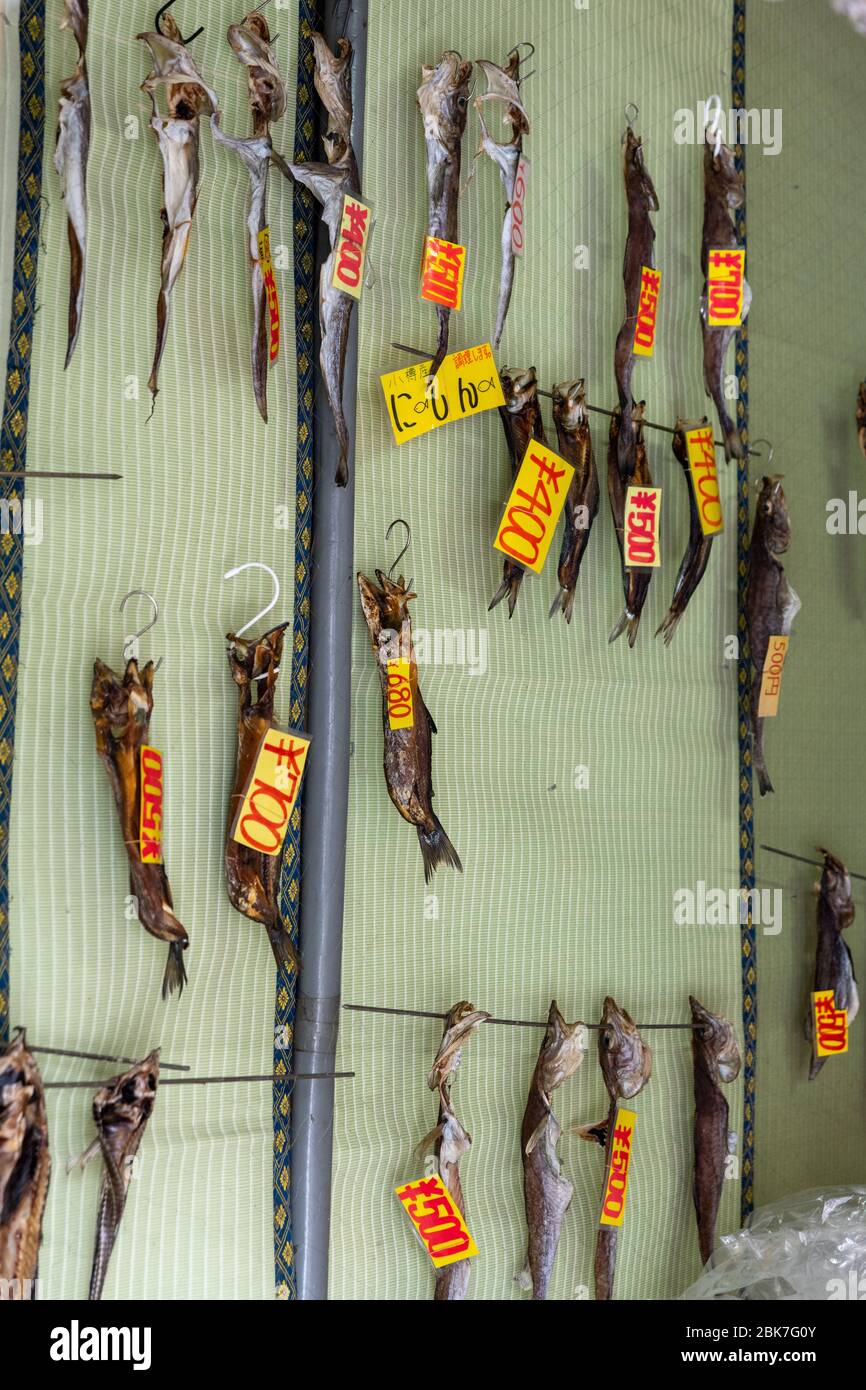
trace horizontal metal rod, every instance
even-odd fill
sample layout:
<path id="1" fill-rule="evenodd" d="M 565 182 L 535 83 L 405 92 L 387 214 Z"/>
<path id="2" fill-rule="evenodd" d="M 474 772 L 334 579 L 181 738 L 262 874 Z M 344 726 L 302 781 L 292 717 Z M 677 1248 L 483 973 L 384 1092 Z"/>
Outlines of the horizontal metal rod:
<path id="1" fill-rule="evenodd" d="M 8 471 L 0 470 L 0 479 L 6 478 L 15 479 L 38 478 L 51 478 L 73 480 L 121 480 L 123 475 L 115 473 L 102 473 L 64 472 L 41 470 L 26 469 Z"/>
<path id="2" fill-rule="evenodd" d="M 34 1053 L 124 1064 L 129 1065 L 136 1065 L 139 1059 L 100 1053 L 94 1053 L 75 1050 L 36 1046 L 27 1043 L 28 1050 Z M 183 1064 L 175 1064 L 160 1061 L 160 1067 L 167 1070 L 190 1071 L 190 1066 Z"/>
<path id="3" fill-rule="evenodd" d="M 767 845 L 761 844 L 759 848 L 778 855 L 784 857 L 817 867 L 824 868 L 823 861 L 814 861 L 803 856 Z M 849 871 L 849 877 L 864 881 L 866 881 L 866 875 Z"/>
<path id="4" fill-rule="evenodd" d="M 343 1003 L 342 1007 L 350 1011 L 431 1019 L 442 1021 L 448 1016 L 444 1013 L 379 1006 L 360 1005 Z M 547 1028 L 547 1021 L 526 1020 L 492 1017 L 482 1021 L 487 1023 L 506 1026 L 543 1029 Z M 669 1023 L 647 1024 L 641 1023 L 634 1026 L 642 1030 L 691 1030 L 703 1026 L 690 1023 Z M 600 1029 L 600 1024 L 589 1023 L 584 1026 L 590 1029 Z"/>
<path id="5" fill-rule="evenodd" d="M 276 1077 L 273 1073 L 248 1075 L 169 1078 L 160 1081 L 160 1086 L 189 1085 L 228 1084 L 306 1080 L 310 1081 L 322 1079 L 354 1079 L 355 1071 L 346 1072 L 288 1073 L 281 1077 Z M 97 1089 L 108 1081 L 76 1081 L 74 1082 L 44 1082 L 45 1089 Z"/>

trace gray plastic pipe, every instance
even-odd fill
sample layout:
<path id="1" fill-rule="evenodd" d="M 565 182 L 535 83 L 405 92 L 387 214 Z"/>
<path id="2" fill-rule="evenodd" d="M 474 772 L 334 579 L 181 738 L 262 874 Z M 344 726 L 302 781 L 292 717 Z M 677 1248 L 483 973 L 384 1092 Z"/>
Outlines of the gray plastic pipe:
<path id="1" fill-rule="evenodd" d="M 350 746 L 351 632 L 355 593 L 353 566 L 354 446 L 349 457 L 349 484 L 344 490 L 334 485 L 339 449 L 325 392 L 317 373 L 315 408 L 315 476 L 310 628 L 308 731 L 313 738 L 303 799 L 300 919 L 301 962 L 294 1037 L 294 1070 L 305 1073 L 334 1072 L 339 1019 Z M 334 1080 L 298 1081 L 293 1092 L 292 1211 L 297 1297 L 305 1301 L 327 1298 L 334 1098 Z M 332 48 L 343 31 L 353 45 L 353 145 L 359 160 L 362 151 L 368 5 L 365 0 L 353 0 L 346 22 L 346 0 L 324 0 L 324 32 Z M 344 403 L 351 441 L 355 439 L 358 311 L 353 314 L 346 361 Z M 329 250 L 326 230 L 321 228 L 317 262 L 319 266 Z"/>

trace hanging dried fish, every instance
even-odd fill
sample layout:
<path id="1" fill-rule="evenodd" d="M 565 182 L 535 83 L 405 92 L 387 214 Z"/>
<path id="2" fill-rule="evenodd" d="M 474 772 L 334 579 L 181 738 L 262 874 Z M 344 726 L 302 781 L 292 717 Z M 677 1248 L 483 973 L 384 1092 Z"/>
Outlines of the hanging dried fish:
<path id="1" fill-rule="evenodd" d="M 704 286 L 700 304 L 702 333 L 705 389 L 715 405 L 724 439 L 726 460 L 746 457 L 736 424 L 728 412 L 724 394 L 724 368 L 729 344 L 736 328 L 724 326 L 709 326 L 708 275 L 710 250 L 737 248 L 738 241 L 731 211 L 742 207 L 745 197 L 744 180 L 736 168 L 733 151 L 720 140 L 718 156 L 713 152 L 717 137 L 708 131 L 704 148 L 704 214 L 701 253 L 701 266 L 704 277 Z M 751 305 L 751 292 L 748 282 L 744 280 L 741 318 L 744 323 Z"/>
<path id="2" fill-rule="evenodd" d="M 501 272 L 499 298 L 493 346 L 499 348 L 513 291 L 516 259 L 512 242 L 514 195 L 518 167 L 523 151 L 523 136 L 530 131 L 528 116 L 520 98 L 520 54 L 516 49 L 509 56 L 509 61 L 505 69 L 487 60 L 477 60 L 487 80 L 488 90 L 474 102 L 481 126 L 481 143 L 479 153 L 486 152 L 498 167 L 506 198 L 506 207 L 501 236 Z M 501 143 L 493 138 L 484 120 L 483 102 L 498 101 L 507 107 L 504 123 L 511 125 L 512 133 L 509 141 Z"/>
<path id="3" fill-rule="evenodd" d="M 663 634 L 665 645 L 669 645 L 686 608 L 706 571 L 714 536 L 703 534 L 688 455 L 686 432 L 692 429 L 707 425 L 707 420 L 705 416 L 701 421 L 689 421 L 677 420 L 672 443 L 673 452 L 685 475 L 688 493 L 690 523 L 687 547 L 679 569 L 670 607 L 655 635 Z"/>
<path id="4" fill-rule="evenodd" d="M 463 141 L 468 113 L 469 83 L 473 65 L 454 51 L 447 51 L 436 66 L 422 65 L 422 83 L 417 92 L 417 98 L 422 117 L 426 146 L 426 166 L 428 193 L 428 220 L 427 235 L 453 244 L 458 242 L 458 203 Z M 429 371 L 434 378 L 448 352 L 451 310 L 437 303 L 436 309 L 439 327 L 436 352 Z"/>
<path id="5" fill-rule="evenodd" d="M 25 1032 L 21 1028 L 6 1048 L 0 1052 L 0 1282 L 8 1299 L 19 1301 L 33 1297 L 38 1265 L 43 1215 L 50 1177 L 50 1159 L 44 1088 L 37 1064 L 27 1047 Z"/>
<path id="6" fill-rule="evenodd" d="M 228 659 L 232 677 L 238 688 L 237 736 L 238 740 L 235 777 L 230 798 L 224 857 L 228 896 L 232 904 L 242 915 L 265 926 L 277 966 L 297 966 L 297 958 L 291 938 L 282 926 L 277 900 L 282 856 L 265 854 L 235 840 L 232 833 L 237 814 L 253 772 L 262 741 L 274 718 L 275 689 L 281 660 L 284 636 L 289 624 L 285 623 L 249 642 L 229 633 Z M 255 682 L 257 698 L 252 697 Z"/>
<path id="7" fill-rule="evenodd" d="M 582 560 L 589 538 L 591 527 L 599 509 L 600 490 L 585 402 L 585 392 L 583 378 L 553 386 L 553 414 L 560 454 L 575 470 L 565 503 L 565 523 L 558 569 L 559 588 L 551 605 L 549 616 L 561 610 L 567 623 L 571 621 L 575 592 Z"/>
<path id="8" fill-rule="evenodd" d="M 462 863 L 432 808 L 432 736 L 437 729 L 420 693 L 408 604 L 416 595 L 408 591 L 403 576 L 396 582 L 377 569 L 378 586 L 359 572 L 357 577 L 363 614 L 368 628 L 381 685 L 384 740 L 384 772 L 389 795 L 403 819 L 416 827 L 424 865 L 425 881 L 429 882 L 439 864 L 446 864 L 462 872 Z M 398 681 L 397 693 L 401 694 L 400 719 L 393 718 L 392 680 Z M 395 662 L 403 663 L 399 668 L 390 664 Z"/>
<path id="9" fill-rule="evenodd" d="M 142 778 L 141 749 L 146 744 L 153 707 L 154 664 L 150 661 L 140 673 L 136 660 L 129 660 L 122 679 L 100 660 L 95 660 L 90 702 L 95 727 L 97 751 L 106 769 L 113 792 L 129 864 L 130 891 L 136 902 L 139 922 L 152 936 L 170 944 L 162 987 L 162 998 L 167 999 L 176 989 L 180 994 L 186 981 L 183 953 L 189 943 L 187 932 L 174 914 L 171 890 L 163 862 L 143 862 L 141 844 Z"/>
<path id="10" fill-rule="evenodd" d="M 655 234 L 650 216 L 659 206 L 653 183 L 645 167 L 641 138 L 628 126 L 622 142 L 624 180 L 628 212 L 628 230 L 624 256 L 623 275 L 625 294 L 625 316 L 617 337 L 615 349 L 615 372 L 621 420 L 617 446 L 618 467 L 622 480 L 635 471 L 634 456 L 636 441 L 632 418 L 634 403 L 631 388 L 631 381 L 634 364 L 634 338 L 640 300 L 643 267 L 654 268 L 654 248 Z"/>
<path id="11" fill-rule="evenodd" d="M 459 1121 L 452 1107 L 450 1095 L 451 1085 L 462 1056 L 462 1049 L 477 1025 L 487 1020 L 491 1015 L 462 1000 L 447 1013 L 442 1040 L 427 1080 L 430 1091 L 439 1091 L 439 1114 L 436 1128 L 418 1145 L 417 1152 L 424 1152 L 432 1147 L 443 1183 L 461 1214 L 465 1217 L 465 1204 L 459 1172 L 459 1162 L 471 1145 L 471 1137 Z M 434 1297 L 434 1301 L 456 1301 L 466 1298 L 471 1270 L 470 1259 L 463 1259 L 437 1270 Z"/>
<path id="12" fill-rule="evenodd" d="M 866 457 L 866 381 L 860 383 L 858 391 L 856 410 L 856 418 L 858 441 L 861 453 Z"/>
<path id="13" fill-rule="evenodd" d="M 604 1121 L 578 1129 L 582 1138 L 599 1143 L 605 1147 L 605 1172 L 609 1168 L 615 1135 L 616 1116 L 619 1100 L 635 1098 L 648 1082 L 652 1069 L 652 1055 L 649 1046 L 643 1040 L 629 1014 L 618 1006 L 613 998 L 606 997 L 598 1035 L 599 1062 L 610 1099 L 609 1113 Z M 618 1230 L 616 1226 L 599 1226 L 595 1258 L 595 1286 L 597 1300 L 612 1300 L 617 1248 Z"/>
<path id="14" fill-rule="evenodd" d="M 729 1151 L 728 1106 L 720 1085 L 732 1082 L 740 1072 L 741 1057 L 731 1024 L 724 1016 L 713 1014 L 691 995 L 689 1000 L 693 1019 L 692 1044 L 695 1110 L 694 1123 L 694 1180 L 693 1195 L 697 1221 L 701 1261 L 705 1264 L 714 1249 L 716 1223 L 725 1176 L 726 1159 Z"/>
<path id="15" fill-rule="evenodd" d="M 759 712 L 763 672 L 771 636 L 789 636 L 793 621 L 801 606 L 801 600 L 789 583 L 779 557 L 787 552 L 791 538 L 790 520 L 785 495 L 781 485 L 783 474 L 763 477 L 750 544 L 746 612 L 750 659 L 753 669 L 750 698 L 750 712 L 753 740 L 753 761 L 762 796 L 774 790 L 765 765 L 763 744 L 764 718 Z"/>
<path id="16" fill-rule="evenodd" d="M 498 409 L 505 433 L 509 455 L 511 478 L 513 483 L 530 442 L 533 438 L 546 445 L 535 367 L 525 369 L 503 369 L 500 375 L 505 404 Z M 503 580 L 487 607 L 489 612 L 507 596 L 509 619 L 513 614 L 526 570 L 522 566 L 506 558 L 503 563 Z"/>
<path id="17" fill-rule="evenodd" d="M 824 860 L 820 883 L 816 885 L 817 905 L 817 942 L 813 990 L 818 991 L 832 990 L 834 994 L 833 1005 L 835 1010 L 846 1010 L 849 1028 L 859 1013 L 859 995 L 851 951 L 841 933 L 853 923 L 855 915 L 850 876 L 844 864 L 828 850 L 818 848 Z M 827 1057 L 818 1056 L 814 1012 L 810 1001 L 805 1030 L 807 1039 L 813 1044 L 809 1080 L 816 1079 Z"/>
<path id="18" fill-rule="evenodd" d="M 99 1088 L 94 1097 L 92 1110 L 98 1136 L 79 1157 L 68 1165 L 68 1171 L 77 1166 L 83 1169 L 93 1158 L 102 1155 L 103 1167 L 99 1197 L 96 1235 L 89 1293 L 89 1301 L 101 1301 L 109 1263 L 125 1207 L 135 1159 L 155 1103 L 159 1074 L 160 1049 L 156 1049 L 143 1060 Z"/>
<path id="19" fill-rule="evenodd" d="M 268 175 L 271 161 L 284 162 L 273 151 L 269 125 L 281 119 L 286 109 L 286 88 L 272 49 L 267 21 L 258 11 L 252 11 L 240 23 L 229 26 L 227 36 L 229 44 L 240 62 L 246 66 L 253 127 L 253 137 L 241 139 L 224 134 L 220 127 L 218 111 L 210 116 L 212 132 L 217 142 L 234 151 L 246 167 L 250 181 L 249 205 L 246 221 L 253 307 L 253 326 L 251 360 L 254 395 L 262 418 L 267 421 L 267 375 L 269 360 L 267 293 L 261 266 L 259 236 L 268 226 L 267 203 Z"/>
<path id="20" fill-rule="evenodd" d="M 618 447 L 621 431 L 621 418 L 618 408 L 611 419 L 608 454 L 608 494 L 621 560 L 623 586 L 625 602 L 623 613 L 611 632 L 609 642 L 613 641 L 627 630 L 629 648 L 634 647 L 641 617 L 652 577 L 652 570 L 629 567 L 625 564 L 624 531 L 627 490 L 631 486 L 653 487 L 643 435 L 643 425 L 645 402 L 634 403 L 632 412 L 634 445 L 629 454 L 635 470 L 623 478 L 618 463 L 619 452 Z"/>
<path id="21" fill-rule="evenodd" d="M 528 1231 L 528 1251 L 524 1268 L 516 1277 L 522 1288 L 532 1291 L 534 1301 L 546 1299 L 563 1221 L 573 1195 L 573 1185 L 563 1173 L 557 1149 L 562 1130 L 552 1108 L 552 1092 L 575 1073 L 585 1057 L 588 1045 L 588 1030 L 583 1022 L 566 1023 L 554 999 L 550 1006 L 547 1026 L 533 1075 L 521 1130 L 521 1148 L 525 1207 Z"/>
<path id="22" fill-rule="evenodd" d="M 216 93 L 206 84 L 183 40 L 171 13 L 162 17 L 164 32 L 139 33 L 136 38 L 147 43 L 153 56 L 154 68 L 140 87 L 150 97 L 152 109 L 150 124 L 156 136 L 163 162 L 164 205 L 161 211 L 163 230 L 160 291 L 158 300 L 156 345 L 148 386 L 154 402 L 158 393 L 158 374 L 167 339 L 172 294 L 188 253 L 200 182 L 200 113 L 208 106 L 215 113 L 219 105 Z M 155 93 L 161 87 L 166 89 L 168 118 L 159 115 Z"/>
<path id="23" fill-rule="evenodd" d="M 88 0 L 64 0 L 64 14 L 60 24 L 61 30 L 70 29 L 78 46 L 79 58 L 72 76 L 61 81 L 58 124 L 55 145 L 54 164 L 60 178 L 63 198 L 66 206 L 70 255 L 70 288 L 68 318 L 68 337 L 65 367 L 69 365 L 78 340 L 84 305 L 87 230 L 87 205 L 86 182 L 91 126 L 91 102 L 85 54 L 88 36 Z"/>
<path id="24" fill-rule="evenodd" d="M 319 361 L 340 447 L 340 455 L 335 482 L 343 488 L 348 482 L 349 439 L 343 404 L 344 373 L 350 323 L 355 300 L 332 285 L 344 194 L 360 195 L 360 181 L 352 140 L 353 109 L 351 92 L 352 44 L 344 37 L 338 41 L 336 54 L 332 52 L 323 36 L 315 31 L 312 35 L 315 58 L 315 86 L 327 114 L 327 128 L 324 137 L 327 164 L 310 162 L 285 166 L 284 171 L 311 191 L 323 208 L 321 216 L 328 230 L 331 250 L 321 269 L 319 285 L 320 345 Z"/>

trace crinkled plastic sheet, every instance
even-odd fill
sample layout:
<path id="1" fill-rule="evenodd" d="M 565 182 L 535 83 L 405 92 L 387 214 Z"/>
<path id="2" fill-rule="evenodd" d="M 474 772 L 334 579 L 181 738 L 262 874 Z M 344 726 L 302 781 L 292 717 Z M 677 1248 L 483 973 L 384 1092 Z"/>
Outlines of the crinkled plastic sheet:
<path id="1" fill-rule="evenodd" d="M 853 1271 L 855 1289 L 860 1272 L 866 1265 L 866 1186 L 855 1186 L 806 1191 L 756 1210 L 747 1227 L 735 1235 L 723 1237 L 699 1279 L 679 1296 L 683 1300 L 800 1301 L 847 1297 Z"/>

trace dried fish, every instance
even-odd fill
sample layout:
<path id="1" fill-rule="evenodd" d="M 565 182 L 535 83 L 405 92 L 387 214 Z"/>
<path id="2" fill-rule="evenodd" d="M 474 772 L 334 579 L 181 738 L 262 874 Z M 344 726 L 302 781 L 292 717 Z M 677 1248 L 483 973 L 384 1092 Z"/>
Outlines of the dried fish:
<path id="1" fill-rule="evenodd" d="M 426 149 L 426 164 L 428 195 L 428 236 L 454 243 L 458 241 L 458 205 L 463 141 L 468 113 L 469 83 L 473 65 L 455 52 L 447 51 L 436 66 L 422 65 L 422 83 L 416 94 L 423 121 Z M 428 375 L 435 377 L 449 349 L 450 309 L 438 304 L 436 308 L 439 327 L 436 352 Z"/>
<path id="2" fill-rule="evenodd" d="M 156 137 L 163 162 L 164 205 L 160 213 L 163 224 L 160 294 L 158 299 L 156 345 L 148 386 L 154 402 L 158 393 L 158 374 L 167 339 L 172 294 L 188 253 L 200 182 L 200 113 L 208 106 L 215 113 L 219 106 L 217 95 L 206 83 L 182 39 L 178 28 L 170 12 L 162 17 L 164 32 L 140 33 L 135 37 L 149 45 L 155 66 L 140 87 L 150 97 L 152 109 L 150 124 Z M 166 88 L 168 118 L 159 115 L 155 94 L 160 87 Z"/>
<path id="3" fill-rule="evenodd" d="M 254 393 L 262 419 L 267 422 L 267 376 L 269 361 L 267 294 L 261 266 L 259 236 L 268 226 L 267 203 L 268 175 L 271 162 L 275 160 L 269 127 L 284 115 L 286 108 L 286 88 L 270 43 L 270 33 L 266 19 L 255 9 L 239 23 L 228 26 L 228 42 L 239 61 L 247 67 L 248 92 L 253 124 L 253 135 L 249 138 L 235 138 L 222 132 L 219 112 L 213 113 L 210 118 L 212 132 L 217 142 L 234 151 L 242 161 L 249 175 L 250 191 L 246 222 L 253 308 L 253 324 L 251 362 Z"/>
<path id="4" fill-rule="evenodd" d="M 859 1012 L 859 997 L 851 951 L 841 933 L 853 922 L 855 916 L 850 877 L 844 864 L 827 849 L 818 849 L 824 860 L 820 884 L 816 885 L 817 903 L 817 944 L 814 979 L 814 991 L 833 990 L 835 1010 L 847 1010 L 849 1028 Z M 815 1079 L 827 1058 L 818 1056 L 814 1025 L 814 1010 L 810 1006 L 806 1019 L 806 1036 L 813 1046 L 809 1080 Z"/>
<path id="5" fill-rule="evenodd" d="M 88 0 L 64 0 L 64 13 L 60 25 L 61 30 L 70 29 L 77 44 L 79 56 L 73 75 L 61 80 L 58 122 L 54 160 L 66 206 L 70 255 L 70 288 L 68 318 L 68 337 L 65 367 L 69 365 L 77 343 L 81 325 L 84 302 L 88 213 L 86 183 L 91 127 L 91 102 L 85 53 L 88 39 L 89 9 Z"/>
<path id="6" fill-rule="evenodd" d="M 122 679 L 100 660 L 95 660 L 90 702 L 95 727 L 97 751 L 106 769 L 113 792 L 129 864 L 130 891 L 136 902 L 139 922 L 152 936 L 170 944 L 162 987 L 162 998 L 167 999 L 176 988 L 180 994 L 186 981 L 183 953 L 190 943 L 187 932 L 174 914 L 171 890 L 163 863 L 142 861 L 140 839 L 142 780 L 140 751 L 147 742 L 153 703 L 154 664 L 150 661 L 140 673 L 136 660 L 128 661 Z"/>
<path id="7" fill-rule="evenodd" d="M 860 383 L 858 391 L 856 411 L 856 420 L 859 446 L 862 454 L 866 457 L 866 381 Z"/>
<path id="8" fill-rule="evenodd" d="M 27 1047 L 25 1032 L 21 1028 L 6 1048 L 0 1051 L 0 1283 L 7 1299 L 21 1301 L 33 1297 L 42 1231 L 42 1223 L 50 1176 L 50 1158 L 44 1088 L 37 1064 Z"/>
<path id="9" fill-rule="evenodd" d="M 230 798 L 224 856 L 227 890 L 232 905 L 244 916 L 265 926 L 277 966 L 297 966 L 297 958 L 291 938 L 283 928 L 277 902 L 282 859 L 280 855 L 268 855 L 241 844 L 233 838 L 232 832 L 237 813 L 252 775 L 263 738 L 274 717 L 275 688 L 282 655 L 284 635 L 289 624 L 285 623 L 250 641 L 228 634 L 228 658 L 232 676 L 238 688 L 237 751 L 235 777 Z M 253 698 L 255 682 L 257 699 Z"/>
<path id="10" fill-rule="evenodd" d="M 609 1166 L 613 1144 L 618 1101 L 634 1098 L 650 1080 L 653 1056 L 649 1047 L 642 1039 L 632 1019 L 611 997 L 606 997 L 598 1037 L 599 1060 L 606 1088 L 610 1098 L 610 1107 L 606 1119 L 594 1125 L 582 1127 L 579 1131 L 582 1138 L 599 1143 L 605 1147 L 605 1172 Z M 600 1226 L 597 1238 L 595 1261 L 595 1279 L 596 1297 L 600 1300 L 612 1300 L 617 1247 L 618 1228 L 614 1226 Z"/>
<path id="11" fill-rule="evenodd" d="M 362 608 L 376 659 L 382 694 L 385 780 L 390 797 L 403 819 L 416 827 L 424 865 L 425 881 L 429 882 L 435 869 L 444 863 L 462 872 L 461 861 L 432 808 L 432 736 L 437 729 L 420 692 L 408 604 L 417 594 L 408 591 L 402 575 L 396 583 L 381 571 L 376 569 L 378 586 L 359 572 L 357 576 Z M 411 692 L 411 726 L 392 728 L 389 713 L 389 663 L 398 660 L 406 663 L 408 685 Z"/>
<path id="12" fill-rule="evenodd" d="M 316 89 L 326 109 L 328 120 L 324 140 L 327 164 L 311 162 L 285 165 L 284 172 L 311 191 L 322 206 L 322 220 L 328 229 L 331 250 L 322 267 L 319 284 L 320 346 L 320 365 L 340 447 L 340 455 L 335 481 L 342 488 L 348 483 L 349 436 L 343 405 L 343 384 L 350 323 L 355 301 L 352 297 L 333 287 L 332 283 L 344 194 L 360 195 L 360 181 L 352 140 L 353 113 L 351 87 L 352 45 L 344 37 L 338 41 L 336 54 L 332 53 L 322 34 L 312 33 L 316 66 L 314 78 Z"/>
<path id="13" fill-rule="evenodd" d="M 659 205 L 654 186 L 645 166 L 641 138 L 628 126 L 622 142 L 624 180 L 628 213 L 628 230 L 624 254 L 623 277 L 625 293 L 625 316 L 617 337 L 615 351 L 615 371 L 621 420 L 617 443 L 617 460 L 620 476 L 624 480 L 635 472 L 636 437 L 632 419 L 634 404 L 631 388 L 631 381 L 634 364 L 633 346 L 641 293 L 642 267 L 654 268 L 654 248 L 655 234 L 649 214 L 658 210 Z"/>
<path id="14" fill-rule="evenodd" d="M 608 642 L 612 642 L 627 630 L 629 648 L 635 645 L 638 628 L 652 577 L 652 570 L 625 566 L 624 532 L 626 497 L 629 486 L 653 486 L 643 435 L 644 401 L 635 404 L 632 411 L 634 446 L 630 453 L 634 471 L 623 477 L 619 467 L 619 441 L 621 437 L 621 417 L 618 408 L 611 419 L 608 454 L 608 494 L 621 560 L 625 605 L 622 615 L 611 632 Z"/>
<path id="15" fill-rule="evenodd" d="M 689 998 L 693 1022 L 692 1041 L 695 1109 L 694 1124 L 694 1180 L 693 1195 L 697 1221 L 701 1260 L 705 1265 L 714 1248 L 716 1222 L 725 1176 L 726 1157 L 729 1151 L 728 1104 L 720 1088 L 721 1083 L 730 1083 L 739 1075 L 742 1058 L 730 1023 L 725 1017 L 711 1013 L 694 996 Z"/>
<path id="16" fill-rule="evenodd" d="M 513 291 L 516 259 L 512 244 L 513 210 L 517 172 L 523 149 L 523 136 L 530 131 L 528 116 L 520 98 L 520 54 L 516 49 L 509 56 L 509 63 L 503 68 L 486 60 L 477 60 L 487 80 L 487 91 L 474 102 L 481 126 L 481 141 L 479 153 L 486 152 L 498 167 L 506 198 L 506 206 L 501 235 L 501 274 L 497 315 L 493 345 L 499 348 Z M 493 138 L 484 118 L 483 103 L 496 100 L 506 106 L 505 124 L 511 125 L 511 134 L 507 142 L 498 142 Z"/>
<path id="17" fill-rule="evenodd" d="M 753 760 L 762 796 L 774 790 L 764 762 L 763 737 L 764 718 L 758 715 L 763 672 L 771 636 L 789 636 L 793 620 L 801 606 L 801 601 L 788 582 L 784 569 L 777 557 L 788 550 L 791 537 L 790 523 L 785 496 L 781 486 L 783 474 L 763 477 L 749 550 L 749 571 L 746 601 L 746 618 L 753 675 L 751 686 L 750 713 L 753 737 Z"/>
<path id="18" fill-rule="evenodd" d="M 502 369 L 500 376 L 505 405 L 498 409 L 505 433 L 509 454 L 512 483 L 517 474 L 531 439 L 546 443 L 539 399 L 535 367 L 525 369 Z M 506 558 L 503 564 L 503 577 L 502 582 L 488 605 L 489 612 L 507 596 L 509 619 L 513 614 L 525 572 L 522 566 Z"/>
<path id="19" fill-rule="evenodd" d="M 588 1046 L 588 1030 L 582 1022 L 566 1023 L 554 999 L 550 1006 L 546 1031 L 535 1067 L 521 1129 L 521 1151 L 525 1206 L 528 1231 L 528 1251 L 524 1269 L 515 1277 L 526 1291 L 532 1290 L 533 1299 L 539 1301 L 546 1298 L 564 1217 L 573 1197 L 573 1185 L 563 1173 L 557 1149 L 562 1130 L 552 1108 L 552 1092 L 576 1072 L 585 1057 Z"/>
<path id="20" fill-rule="evenodd" d="M 102 1155 L 103 1166 L 99 1197 L 96 1235 L 89 1293 L 89 1301 L 101 1301 L 109 1263 L 126 1203 L 135 1159 L 155 1104 L 159 1075 L 160 1049 L 155 1049 L 146 1058 L 98 1089 L 94 1097 L 92 1109 L 98 1136 L 85 1151 L 68 1165 L 68 1171 L 77 1166 L 83 1169 L 93 1158 Z"/>
<path id="21" fill-rule="evenodd" d="M 728 347 L 736 328 L 723 326 L 710 326 L 708 322 L 708 272 L 710 251 L 714 249 L 732 249 L 739 246 L 731 211 L 743 205 L 745 195 L 743 178 L 736 168 L 733 152 L 724 142 L 720 142 L 718 155 L 713 154 L 717 137 L 708 132 L 704 150 L 704 212 L 701 259 L 704 287 L 700 305 L 703 345 L 705 389 L 715 405 L 724 439 L 726 460 L 745 457 L 745 451 L 735 423 L 728 412 L 724 394 L 724 369 Z M 743 281 L 742 319 L 744 323 L 751 303 L 751 292 L 748 282 Z"/>
<path id="22" fill-rule="evenodd" d="M 476 1009 L 468 1001 L 461 1001 L 450 1010 L 446 1017 L 442 1040 L 427 1080 L 430 1091 L 439 1091 L 439 1113 L 437 1127 L 418 1145 L 417 1152 L 422 1152 L 432 1147 L 443 1183 L 461 1214 L 465 1216 L 465 1204 L 459 1172 L 459 1162 L 471 1145 L 471 1138 L 458 1119 L 452 1107 L 450 1093 L 452 1081 L 462 1058 L 462 1049 L 476 1026 L 491 1017 L 488 1013 Z M 458 1301 L 466 1297 L 471 1271 L 470 1259 L 463 1259 L 437 1270 L 434 1297 L 434 1301 Z"/>
<path id="23" fill-rule="evenodd" d="M 583 378 L 553 386 L 553 416 L 556 429 L 560 456 L 573 466 L 575 472 L 565 502 L 565 525 L 558 567 L 559 588 L 552 602 L 549 617 L 561 609 L 567 623 L 571 621 L 575 592 L 582 560 L 589 538 L 591 527 L 599 509 L 600 490 L 585 402 L 585 392 Z"/>
<path id="24" fill-rule="evenodd" d="M 673 452 L 685 475 L 688 493 L 690 522 L 688 543 L 678 573 L 670 607 L 655 635 L 663 634 L 665 645 L 669 645 L 686 608 L 706 571 L 714 537 L 703 533 L 688 456 L 686 431 L 708 424 L 704 416 L 700 421 L 677 420 L 672 443 Z"/>

